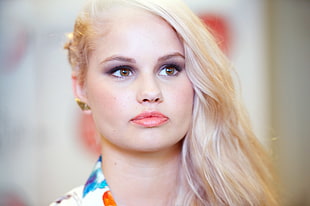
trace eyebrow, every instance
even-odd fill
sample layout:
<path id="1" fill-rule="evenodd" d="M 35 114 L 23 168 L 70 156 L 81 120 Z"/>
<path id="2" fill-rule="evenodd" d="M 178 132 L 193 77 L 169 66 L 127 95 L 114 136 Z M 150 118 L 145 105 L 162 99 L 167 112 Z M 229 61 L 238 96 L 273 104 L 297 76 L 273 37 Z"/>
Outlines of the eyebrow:
<path id="1" fill-rule="evenodd" d="M 126 57 L 124 56 L 115 55 L 108 57 L 99 63 L 101 64 L 111 61 L 118 61 L 132 63 L 136 63 L 136 60 L 132 58 Z M 184 55 L 180 54 L 182 53 L 176 52 L 171 54 L 165 55 L 163 56 L 158 58 L 158 62 L 165 61 L 171 59 L 171 58 L 180 57 L 184 59 L 185 59 Z"/>
<path id="2" fill-rule="evenodd" d="M 123 62 L 136 63 L 136 61 L 134 59 L 122 56 L 114 55 L 109 57 L 108 57 L 99 63 L 102 64 L 106 62 L 113 61 L 119 61 Z"/>
<path id="3" fill-rule="evenodd" d="M 179 57 L 183 58 L 184 59 L 185 59 L 184 55 L 180 54 L 182 53 L 177 52 L 163 56 L 159 58 L 158 57 L 158 62 L 168 60 L 172 58 Z"/>

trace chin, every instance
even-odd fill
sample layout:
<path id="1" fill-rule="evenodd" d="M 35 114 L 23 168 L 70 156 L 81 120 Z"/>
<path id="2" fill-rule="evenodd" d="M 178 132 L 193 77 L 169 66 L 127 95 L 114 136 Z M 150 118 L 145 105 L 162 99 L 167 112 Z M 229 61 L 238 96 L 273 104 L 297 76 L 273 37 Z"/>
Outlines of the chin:
<path id="1" fill-rule="evenodd" d="M 136 147 L 132 148 L 131 149 L 132 152 L 141 153 L 141 154 L 146 153 L 144 154 L 162 153 L 173 152 L 177 151 L 180 152 L 181 148 L 181 142 L 183 141 L 179 141 L 177 142 L 172 144 L 164 143 L 161 144 L 157 142 L 150 142 L 143 144 L 145 145 L 139 145 L 138 148 L 136 143 Z"/>

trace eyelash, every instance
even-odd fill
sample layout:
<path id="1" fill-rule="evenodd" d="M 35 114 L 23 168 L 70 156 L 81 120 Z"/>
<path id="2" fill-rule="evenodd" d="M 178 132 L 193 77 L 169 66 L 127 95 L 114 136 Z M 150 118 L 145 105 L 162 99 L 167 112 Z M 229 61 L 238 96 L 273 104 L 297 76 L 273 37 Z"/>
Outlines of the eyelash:
<path id="1" fill-rule="evenodd" d="M 116 78 L 120 78 L 120 79 L 128 77 L 132 75 L 133 72 L 134 74 L 134 69 L 130 66 L 125 65 L 122 65 L 114 67 L 112 69 L 107 72 L 107 74 L 108 74 Z M 124 71 L 125 70 L 129 72 L 131 74 L 127 76 L 123 76 L 119 74 L 120 75 L 116 75 L 117 72 L 121 72 L 122 69 Z"/>
<path id="2" fill-rule="evenodd" d="M 135 73 L 135 69 L 130 66 L 125 65 L 121 65 L 119 66 L 113 67 L 112 69 L 107 72 L 106 73 L 116 78 L 123 79 L 129 77 L 130 77 Z M 158 73 L 160 76 L 167 77 L 173 77 L 178 76 L 178 75 L 183 69 L 182 67 L 177 64 L 166 64 L 162 66 L 161 66 Z M 168 73 L 161 75 L 160 73 L 166 69 L 168 69 L 170 68 L 174 69 L 173 74 L 166 74 Z M 120 73 L 122 70 L 128 72 L 128 75 L 121 75 Z"/>
<path id="3" fill-rule="evenodd" d="M 160 69 L 159 74 L 165 69 L 173 68 L 174 70 L 173 74 L 161 75 L 163 76 L 167 76 L 171 77 L 178 76 L 178 75 L 183 69 L 182 67 L 176 64 L 165 64 L 167 65 L 163 65 Z M 167 70 L 166 71 L 167 73 Z"/>

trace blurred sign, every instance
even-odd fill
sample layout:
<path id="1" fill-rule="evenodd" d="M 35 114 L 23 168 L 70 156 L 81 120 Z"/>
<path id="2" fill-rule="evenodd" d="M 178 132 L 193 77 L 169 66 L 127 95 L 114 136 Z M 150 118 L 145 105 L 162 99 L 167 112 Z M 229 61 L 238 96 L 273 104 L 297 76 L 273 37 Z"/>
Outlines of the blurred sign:
<path id="1" fill-rule="evenodd" d="M 80 121 L 78 127 L 80 131 L 80 136 L 82 140 L 83 145 L 85 146 L 87 150 L 94 154 L 98 156 L 101 152 L 100 141 L 100 137 L 98 133 L 96 131 L 95 125 L 92 117 L 90 114 L 86 114 L 82 113 L 82 114 L 80 117 Z"/>
<path id="2" fill-rule="evenodd" d="M 231 37 L 229 27 L 227 21 L 222 17 L 218 15 L 204 14 L 206 15 L 200 15 L 200 17 L 204 22 L 207 26 L 216 39 L 219 46 L 228 56 L 229 53 L 229 49 L 231 45 Z"/>
<path id="3" fill-rule="evenodd" d="M 3 206 L 27 206 L 27 205 L 24 201 L 20 196 L 20 195 L 14 192 L 8 191 L 1 191 L 0 194 L 0 205 Z"/>

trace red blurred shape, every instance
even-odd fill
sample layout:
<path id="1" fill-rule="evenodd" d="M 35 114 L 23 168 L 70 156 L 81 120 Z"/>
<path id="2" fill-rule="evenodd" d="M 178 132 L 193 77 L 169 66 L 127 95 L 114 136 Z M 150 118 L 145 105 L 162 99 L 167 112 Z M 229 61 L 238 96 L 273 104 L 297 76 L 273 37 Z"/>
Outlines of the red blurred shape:
<path id="1" fill-rule="evenodd" d="M 229 54 L 229 49 L 231 45 L 230 31 L 229 28 L 227 21 L 222 17 L 218 15 L 208 14 L 201 14 L 203 15 L 199 15 L 199 16 L 207 26 L 209 29 L 209 31 L 213 34 L 216 39 L 219 46 L 222 50 L 224 52 L 227 54 Z"/>
<path id="2" fill-rule="evenodd" d="M 1 191 L 0 194 L 0 205 L 3 206 L 25 206 L 27 205 L 21 196 L 21 195 L 16 192 L 8 191 Z"/>
<path id="3" fill-rule="evenodd" d="M 98 156 L 101 152 L 100 142 L 100 138 L 96 131 L 95 125 L 92 116 L 89 114 L 85 114 L 83 113 L 80 120 L 79 127 L 81 134 L 82 142 L 85 147 L 93 154 Z"/>

